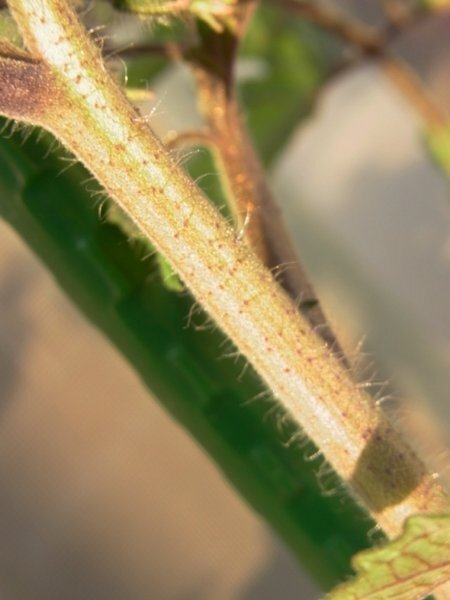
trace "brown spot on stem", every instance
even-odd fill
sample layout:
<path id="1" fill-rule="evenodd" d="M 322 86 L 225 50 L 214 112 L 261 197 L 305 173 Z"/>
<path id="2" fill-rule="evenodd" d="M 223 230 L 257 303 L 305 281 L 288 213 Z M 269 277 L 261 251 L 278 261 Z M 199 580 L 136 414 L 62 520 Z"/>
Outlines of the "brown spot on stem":
<path id="1" fill-rule="evenodd" d="M 9 118 L 22 119 L 36 123 L 41 123 L 49 108 L 54 104 L 55 92 L 49 70 L 43 63 L 29 59 L 1 55 L 2 48 L 0 45 L 0 112 Z"/>

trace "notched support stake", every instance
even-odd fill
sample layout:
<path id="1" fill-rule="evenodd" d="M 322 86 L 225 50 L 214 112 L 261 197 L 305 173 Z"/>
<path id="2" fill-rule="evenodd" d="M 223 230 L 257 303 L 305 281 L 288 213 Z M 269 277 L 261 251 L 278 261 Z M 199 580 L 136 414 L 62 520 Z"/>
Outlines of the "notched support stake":
<path id="1" fill-rule="evenodd" d="M 34 124 L 40 124 L 54 101 L 54 88 L 50 71 L 45 64 L 7 42 L 0 41 L 0 113 L 10 118 L 25 120 Z"/>

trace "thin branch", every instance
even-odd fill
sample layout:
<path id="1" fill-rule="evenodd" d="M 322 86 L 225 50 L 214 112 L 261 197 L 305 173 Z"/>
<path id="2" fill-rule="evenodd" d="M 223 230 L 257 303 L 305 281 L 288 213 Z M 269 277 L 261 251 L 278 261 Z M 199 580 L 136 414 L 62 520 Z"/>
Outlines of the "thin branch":
<path id="1" fill-rule="evenodd" d="M 164 145 L 170 150 L 180 149 L 186 146 L 190 146 L 203 145 L 213 147 L 215 146 L 216 142 L 214 137 L 209 130 L 187 130 L 180 132 L 170 132 L 163 140 Z"/>
<path id="2" fill-rule="evenodd" d="M 271 0 L 279 6 L 315 24 L 340 38 L 360 51 L 359 55 L 343 61 L 331 72 L 329 80 L 356 66 L 360 66 L 364 58 L 368 57 L 379 61 L 384 73 L 406 98 L 428 126 L 433 129 L 446 126 L 448 118 L 433 99 L 414 71 L 402 60 L 396 57 L 389 49 L 389 45 L 413 26 L 431 14 L 428 10 L 419 8 L 411 14 L 400 19 L 398 15 L 396 20 L 390 21 L 384 30 L 375 30 L 349 17 L 342 15 L 335 11 L 306 0 Z"/>
<path id="3" fill-rule="evenodd" d="M 308 275 L 297 255 L 284 222 L 280 208 L 268 185 L 264 170 L 247 131 L 235 93 L 234 66 L 239 43 L 256 3 L 247 1 L 247 7 L 235 12 L 235 32 L 216 33 L 209 30 L 200 32 L 200 45 L 186 56 L 193 66 L 193 71 L 197 84 L 199 105 L 215 143 L 212 147 L 223 186 L 234 214 L 238 235 L 247 239 L 266 266 L 270 268 L 277 280 L 298 304 L 300 310 L 307 320 L 344 364 L 348 364 L 342 346 L 329 326 L 330 320 L 322 309 Z"/>
<path id="4" fill-rule="evenodd" d="M 364 53 L 370 55 L 378 52 L 384 43 L 384 34 L 373 28 L 353 19 L 343 15 L 336 11 L 320 4 L 321 2 L 305 0 L 269 0 L 275 5 L 289 11 L 289 12 L 317 25 L 321 28 L 333 34 L 359 49 Z"/>
<path id="5" fill-rule="evenodd" d="M 109 59 L 110 55 L 113 54 L 113 57 L 119 57 L 123 59 L 146 56 L 152 56 L 166 58 L 174 60 L 178 60 L 182 58 L 188 49 L 189 45 L 185 45 L 180 42 L 175 43 L 166 43 L 162 44 L 154 43 L 147 43 L 135 44 L 119 49 L 106 46 L 103 52 L 105 59 Z"/>
<path id="6" fill-rule="evenodd" d="M 381 4 L 382 6 L 384 16 L 389 27 L 392 31 L 401 30 L 408 28 L 420 19 L 429 15 L 433 12 L 429 7 L 427 7 L 425 2 L 417 2 L 415 6 L 413 7 L 403 0 L 382 0 Z"/>
<path id="7" fill-rule="evenodd" d="M 394 59 L 391 55 L 381 60 L 381 65 L 384 73 L 408 101 L 431 130 L 442 129 L 448 125 L 448 118 L 444 111 L 439 107 L 417 75 L 404 61 Z"/>
<path id="8" fill-rule="evenodd" d="M 234 67 L 240 38 L 243 34 L 250 16 L 255 7 L 255 2 L 248 2 L 235 13 L 235 28 L 233 32 L 227 31 L 219 33 L 210 30 L 200 31 L 200 45 L 187 54 L 198 86 L 199 105 L 215 143 L 216 158 L 224 186 L 230 201 L 239 235 L 244 236 L 269 268 L 278 268 L 282 265 L 289 265 L 280 275 L 280 282 L 294 298 L 302 297 L 306 301 L 313 300 L 315 296 L 291 244 L 288 233 L 283 223 L 280 210 L 268 187 L 262 167 L 246 130 L 235 94 Z M 325 320 L 321 313 L 318 319 L 322 325 Z"/>
<path id="9" fill-rule="evenodd" d="M 386 25 L 380 28 L 370 26 L 359 20 L 323 5 L 319 2 L 308 0 L 267 0 L 275 5 L 314 24 L 339 38 L 343 41 L 359 50 L 362 54 L 378 56 L 385 53 L 389 44 L 400 35 L 430 16 L 432 12 L 423 6 L 419 6 L 412 11 L 405 12 L 394 9 L 389 0 L 385 3 Z"/>

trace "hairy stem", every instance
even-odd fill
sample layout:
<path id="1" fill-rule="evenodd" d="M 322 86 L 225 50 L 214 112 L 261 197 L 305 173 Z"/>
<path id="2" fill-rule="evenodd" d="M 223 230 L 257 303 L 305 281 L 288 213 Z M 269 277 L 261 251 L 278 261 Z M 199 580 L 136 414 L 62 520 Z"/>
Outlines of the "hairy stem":
<path id="1" fill-rule="evenodd" d="M 10 5 L 30 51 L 47 65 L 59 94 L 59 102 L 52 112 L 30 119 L 53 131 L 82 161 L 171 263 L 201 303 L 254 366 L 279 400 L 322 450 L 324 455 L 357 497 L 362 500 L 388 535 L 398 534 L 406 516 L 422 511 L 439 512 L 449 509 L 449 498 L 439 484 L 363 391 L 357 388 L 330 350 L 315 334 L 246 243 L 233 230 L 174 162 L 150 129 L 142 120 L 106 72 L 99 51 L 89 38 L 67 3 L 60 0 L 11 0 Z"/>

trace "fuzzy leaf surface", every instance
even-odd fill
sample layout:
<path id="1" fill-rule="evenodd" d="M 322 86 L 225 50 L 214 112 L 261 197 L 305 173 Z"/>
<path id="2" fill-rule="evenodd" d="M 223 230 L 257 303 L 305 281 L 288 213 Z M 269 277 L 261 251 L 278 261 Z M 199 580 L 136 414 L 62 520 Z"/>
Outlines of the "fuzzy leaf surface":
<path id="1" fill-rule="evenodd" d="M 353 559 L 353 566 L 357 572 L 357 578 L 339 586 L 327 596 L 327 600 L 421 600 L 437 587 L 450 579 L 450 514 L 444 515 L 412 516 L 406 523 L 403 534 L 395 540 L 377 548 L 361 552 Z"/>

